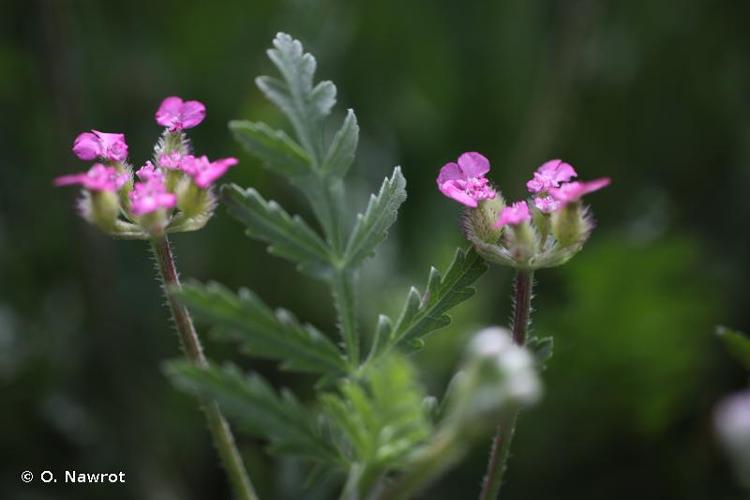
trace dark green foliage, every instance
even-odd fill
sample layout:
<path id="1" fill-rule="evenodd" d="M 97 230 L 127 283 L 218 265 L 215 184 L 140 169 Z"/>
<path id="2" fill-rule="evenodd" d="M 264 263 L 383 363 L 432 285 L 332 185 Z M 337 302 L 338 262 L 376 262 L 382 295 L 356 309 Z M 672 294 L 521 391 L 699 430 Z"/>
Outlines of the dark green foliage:
<path id="1" fill-rule="evenodd" d="M 750 370 L 750 338 L 742 332 L 737 331 L 724 327 L 718 327 L 716 331 L 717 336 L 722 340 L 727 350 L 745 369 Z"/>

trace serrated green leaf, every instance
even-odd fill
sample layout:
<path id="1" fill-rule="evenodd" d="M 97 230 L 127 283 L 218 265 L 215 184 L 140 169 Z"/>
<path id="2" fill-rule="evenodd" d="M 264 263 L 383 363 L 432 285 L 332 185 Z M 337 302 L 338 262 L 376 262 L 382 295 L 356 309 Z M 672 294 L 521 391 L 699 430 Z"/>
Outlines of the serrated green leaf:
<path id="1" fill-rule="evenodd" d="M 336 88 L 330 81 L 321 82 L 313 88 L 313 80 L 316 67 L 316 60 L 310 53 L 305 53 L 301 43 L 285 33 L 278 33 L 273 43 L 275 47 L 267 52 L 269 57 L 281 73 L 283 80 L 265 76 L 257 78 L 256 82 L 261 91 L 286 114 L 291 122 L 300 141 L 305 149 L 314 154 L 316 163 L 322 159 L 322 129 L 319 125 L 321 120 L 328 115 L 336 100 Z"/>
<path id="2" fill-rule="evenodd" d="M 216 400 L 222 408 L 248 432 L 258 437 L 269 440 L 273 451 L 287 453 L 303 457 L 316 462 L 325 462 L 336 463 L 340 458 L 335 448 L 325 438 L 316 423 L 317 419 L 288 392 L 279 395 L 263 378 L 256 374 L 245 377 L 236 367 L 228 366 L 221 368 L 211 365 L 201 367 L 182 360 L 165 363 L 165 372 L 177 387 L 187 392 Z"/>
<path id="3" fill-rule="evenodd" d="M 301 271 L 319 278 L 327 276 L 330 271 L 330 260 L 327 244 L 298 216 L 291 216 L 279 205 L 273 201 L 266 201 L 258 192 L 251 188 L 244 190 L 235 185 L 225 185 L 222 189 L 222 198 L 230 214 L 246 225 L 248 236 L 270 243 L 268 252 L 296 263 Z"/>
<path id="4" fill-rule="evenodd" d="M 342 126 L 335 135 L 324 160 L 322 168 L 324 174 L 331 175 L 341 178 L 345 176 L 354 159 L 358 143 L 359 132 L 359 128 L 356 117 L 353 110 L 349 109 Z"/>
<path id="5" fill-rule="evenodd" d="M 371 367 L 360 380 L 346 379 L 339 384 L 339 393 L 324 394 L 321 399 L 324 411 L 343 434 L 344 441 L 339 443 L 341 453 L 350 457 L 351 462 L 362 464 L 372 471 L 390 467 L 397 467 L 413 448 L 429 436 L 431 428 L 424 402 L 425 394 L 417 382 L 413 367 L 404 357 L 392 354 Z"/>
<path id="6" fill-rule="evenodd" d="M 738 331 L 729 329 L 725 327 L 719 326 L 716 331 L 717 336 L 722 340 L 726 348 L 733 357 L 743 365 L 745 369 L 750 370 L 750 337 Z"/>
<path id="7" fill-rule="evenodd" d="M 412 287 L 398 320 L 392 330 L 391 337 L 383 350 L 396 346 L 413 349 L 421 347 L 421 339 L 434 331 L 450 324 L 450 318 L 446 313 L 453 307 L 471 297 L 476 290 L 471 286 L 487 269 L 488 265 L 473 249 L 458 249 L 452 262 L 443 277 L 435 268 L 431 269 L 426 290 L 420 297 L 418 291 Z"/>
<path id="8" fill-rule="evenodd" d="M 261 160 L 268 169 L 276 173 L 280 173 L 290 178 L 298 178 L 310 174 L 312 166 L 311 161 L 307 153 L 283 131 L 273 129 L 261 122 L 252 122 L 244 120 L 234 120 L 229 123 L 229 127 L 237 141 L 243 146 L 246 151 Z"/>
<path id="9" fill-rule="evenodd" d="M 273 311 L 249 290 L 243 289 L 236 295 L 218 283 L 211 283 L 207 285 L 189 284 L 171 292 L 198 316 L 208 320 L 218 327 L 221 335 L 226 338 L 239 341 L 251 355 L 280 361 L 283 369 L 314 373 L 345 373 L 346 365 L 337 346 L 311 325 L 303 325 L 288 311 L 281 309 Z"/>
<path id="10" fill-rule="evenodd" d="M 371 195 L 368 205 L 364 213 L 358 215 L 357 221 L 348 242 L 345 254 L 345 260 L 348 267 L 355 267 L 367 257 L 373 254 L 376 246 L 386 238 L 389 227 L 395 222 L 399 208 L 406 198 L 406 181 L 401 172 L 400 167 L 396 167 L 391 177 L 385 179 L 377 195 Z"/>

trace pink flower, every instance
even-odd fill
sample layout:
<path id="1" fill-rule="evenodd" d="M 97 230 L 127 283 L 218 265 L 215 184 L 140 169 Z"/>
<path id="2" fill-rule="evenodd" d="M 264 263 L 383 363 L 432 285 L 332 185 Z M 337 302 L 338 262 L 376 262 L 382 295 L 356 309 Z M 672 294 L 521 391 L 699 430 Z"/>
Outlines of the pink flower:
<path id="1" fill-rule="evenodd" d="M 237 164 L 238 160 L 232 157 L 216 160 L 210 163 L 206 156 L 196 157 L 191 155 L 187 155 L 182 159 L 180 167 L 182 171 L 192 177 L 197 186 L 204 189 L 208 187 L 219 178 L 224 175 L 229 168 Z"/>
<path id="2" fill-rule="evenodd" d="M 501 213 L 495 225 L 498 228 L 504 225 L 516 225 L 521 223 L 530 221 L 531 219 L 527 203 L 524 201 L 518 201 L 509 206 L 506 206 Z"/>
<path id="3" fill-rule="evenodd" d="M 124 134 L 118 133 L 106 133 L 93 130 L 90 132 L 84 132 L 78 135 L 74 142 L 73 151 L 79 159 L 86 160 L 92 160 L 97 158 L 110 161 L 123 161 L 127 158 L 128 152 L 128 147 L 126 143 Z"/>
<path id="4" fill-rule="evenodd" d="M 449 162 L 441 168 L 437 181 L 439 189 L 444 195 L 472 208 L 477 207 L 478 201 L 495 198 L 496 194 L 484 175 L 490 170 L 490 164 L 487 158 L 476 152 L 468 152 L 461 155 L 458 159 L 458 163 Z"/>
<path id="5" fill-rule="evenodd" d="M 95 163 L 88 171 L 75 174 L 57 177 L 54 181 L 54 185 L 59 186 L 63 186 L 79 184 L 85 188 L 92 191 L 107 191 L 114 192 L 119 190 L 129 179 L 129 174 L 125 173 L 120 173 L 115 167 L 108 167 L 100 163 Z"/>
<path id="6" fill-rule="evenodd" d="M 180 97 L 172 96 L 163 100 L 155 115 L 156 120 L 158 124 L 168 128 L 171 131 L 177 131 L 194 127 L 201 123 L 205 117 L 206 111 L 204 104 L 198 101 L 183 101 Z"/>
<path id="7" fill-rule="evenodd" d="M 561 183 L 567 182 L 578 175 L 570 164 L 566 163 L 559 159 L 555 159 L 546 162 L 538 168 L 534 174 L 532 179 L 527 182 L 527 188 L 531 194 L 547 192 L 551 189 L 559 187 Z"/>
<path id="8" fill-rule="evenodd" d="M 555 199 L 549 194 L 544 194 L 544 195 L 535 197 L 534 202 L 535 206 L 542 212 L 548 214 L 553 212 L 560 208 L 561 205 L 559 201 Z"/>
<path id="9" fill-rule="evenodd" d="M 160 167 L 171 169 L 179 169 L 183 160 L 184 156 L 180 151 L 174 151 L 170 153 L 164 153 L 160 155 L 157 162 Z"/>
<path id="10" fill-rule="evenodd" d="M 163 172 L 157 168 L 149 161 L 148 161 L 135 173 L 141 181 L 149 181 L 150 179 L 157 178 L 163 180 L 164 176 Z"/>
<path id="11" fill-rule="evenodd" d="M 170 208 L 176 205 L 176 196 L 172 193 L 167 192 L 163 176 L 159 175 L 150 175 L 147 173 L 143 182 L 136 182 L 133 188 L 129 195 L 131 204 L 131 209 L 134 215 L 139 216 L 156 211 L 161 208 Z M 146 166 L 139 170 L 140 173 Z"/>
<path id="12" fill-rule="evenodd" d="M 554 188 L 550 190 L 550 196 L 562 206 L 572 202 L 578 201 L 581 197 L 589 193 L 596 191 L 605 187 L 611 183 L 610 178 L 600 178 L 592 181 L 582 182 L 576 181 L 567 183 L 562 185 L 558 188 Z"/>

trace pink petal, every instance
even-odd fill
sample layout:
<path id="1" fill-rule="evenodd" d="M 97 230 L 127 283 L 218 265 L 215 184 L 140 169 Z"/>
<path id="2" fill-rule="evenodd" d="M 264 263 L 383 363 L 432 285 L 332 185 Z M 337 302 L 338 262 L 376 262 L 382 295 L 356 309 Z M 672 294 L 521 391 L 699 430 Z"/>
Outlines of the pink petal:
<path id="1" fill-rule="evenodd" d="M 86 176 L 85 171 L 80 173 L 67 175 L 57 177 L 53 181 L 54 186 L 65 186 L 78 184 L 82 184 Z"/>
<path id="2" fill-rule="evenodd" d="M 515 225 L 531 220 L 531 216 L 529 212 L 528 206 L 525 201 L 518 201 L 509 206 L 506 206 L 501 213 L 494 227 L 501 227 L 506 224 Z"/>
<path id="3" fill-rule="evenodd" d="M 479 177 L 484 175 L 490 171 L 490 164 L 488 159 L 479 153 L 475 152 L 468 152 L 461 155 L 458 160 L 458 164 L 466 177 Z"/>
<path id="4" fill-rule="evenodd" d="M 224 175 L 229 168 L 237 164 L 239 160 L 230 157 L 230 158 L 221 159 L 211 163 L 205 168 L 194 176 L 194 181 L 199 187 L 204 189 L 208 187 L 219 178 Z"/>
<path id="5" fill-rule="evenodd" d="M 182 99 L 176 96 L 171 96 L 164 99 L 160 105 L 155 115 L 156 122 L 161 126 L 172 128 L 179 119 L 180 111 L 183 103 Z"/>
<path id="6" fill-rule="evenodd" d="M 458 164 L 453 162 L 449 162 L 442 167 L 438 176 L 437 180 L 438 186 L 446 182 L 451 180 L 464 179 L 465 177 Z"/>
<path id="7" fill-rule="evenodd" d="M 100 145 L 98 137 L 94 133 L 88 132 L 83 132 L 77 136 L 74 142 L 73 151 L 78 158 L 82 160 L 94 160 L 100 153 Z"/>
<path id="8" fill-rule="evenodd" d="M 565 204 L 576 201 L 585 195 L 603 188 L 610 184 L 610 178 L 601 178 L 592 181 L 584 182 L 571 182 L 554 189 L 550 190 L 550 195 L 555 199 Z"/>
<path id="9" fill-rule="evenodd" d="M 439 187 L 440 191 L 446 196 L 455 200 L 464 205 L 472 208 L 476 208 L 478 204 L 476 200 L 470 196 L 462 189 L 456 186 L 453 181 L 448 181 Z"/>
<path id="10" fill-rule="evenodd" d="M 188 101 L 183 104 L 181 111 L 181 117 L 180 119 L 182 128 L 192 128 L 198 125 L 204 120 L 206 113 L 206 109 L 204 104 L 198 101 Z"/>

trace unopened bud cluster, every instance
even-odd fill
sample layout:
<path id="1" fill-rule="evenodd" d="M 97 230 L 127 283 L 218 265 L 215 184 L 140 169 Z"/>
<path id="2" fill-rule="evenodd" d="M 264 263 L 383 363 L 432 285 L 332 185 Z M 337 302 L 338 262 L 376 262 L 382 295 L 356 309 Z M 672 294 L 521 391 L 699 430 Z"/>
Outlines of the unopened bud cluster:
<path id="1" fill-rule="evenodd" d="M 80 160 L 95 161 L 88 171 L 59 177 L 55 181 L 55 186 L 81 185 L 83 193 L 78 205 L 81 214 L 85 219 L 111 235 L 125 238 L 146 239 L 168 232 L 192 231 L 203 227 L 211 217 L 216 204 L 212 188 L 213 183 L 238 161 L 234 158 L 225 158 L 211 162 L 204 156 L 197 157 L 192 154 L 189 142 L 184 131 L 201 123 L 206 115 L 205 105 L 197 101 L 184 101 L 178 97 L 168 97 L 161 104 L 155 115 L 156 122 L 165 128 L 154 149 L 154 157 L 136 170 L 128 161 L 128 148 L 124 134 L 94 131 L 81 133 L 74 142 L 73 152 Z"/>
<path id="2" fill-rule="evenodd" d="M 498 327 L 489 327 L 476 334 L 469 345 L 464 365 L 453 394 L 452 408 L 453 416 L 466 432 L 476 432 L 480 434 L 487 428 L 495 425 L 504 414 L 510 414 L 520 407 L 532 405 L 541 398 L 542 389 L 534 358 L 527 349 L 514 343 L 508 331 Z"/>
<path id="3" fill-rule="evenodd" d="M 593 222 L 581 199 L 584 195 L 607 186 L 611 181 L 606 177 L 587 182 L 573 181 L 577 174 L 571 165 L 560 160 L 551 160 L 540 166 L 526 185 L 533 200 L 507 204 L 498 190 L 492 187 L 486 176 L 490 169 L 490 163 L 482 154 L 470 152 L 461 155 L 456 163 L 451 162 L 443 166 L 437 179 L 438 188 L 444 195 L 457 201 L 467 208 L 464 218 L 464 227 L 466 235 L 480 254 L 489 261 L 522 269 L 535 269 L 558 266 L 566 262 L 581 249 L 593 229 Z"/>

